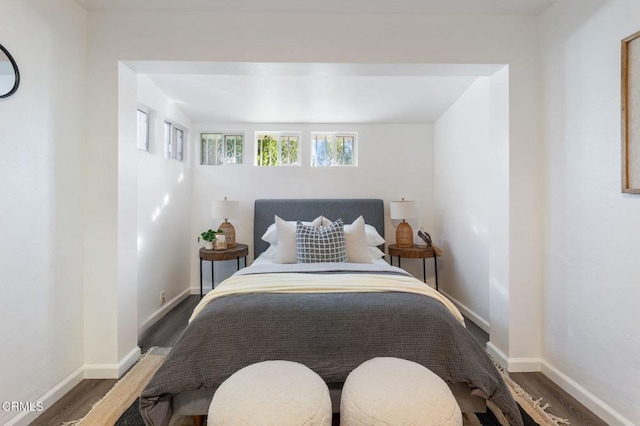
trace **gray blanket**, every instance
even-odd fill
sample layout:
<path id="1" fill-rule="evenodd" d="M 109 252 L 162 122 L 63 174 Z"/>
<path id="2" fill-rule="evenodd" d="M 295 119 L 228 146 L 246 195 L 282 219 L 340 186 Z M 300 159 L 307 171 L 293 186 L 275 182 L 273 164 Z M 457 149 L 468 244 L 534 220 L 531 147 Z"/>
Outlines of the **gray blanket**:
<path id="1" fill-rule="evenodd" d="M 481 346 L 439 301 L 419 295 L 400 293 L 334 293 L 330 294 L 253 294 L 220 298 L 211 302 L 189 326 L 165 361 L 144 390 L 140 399 L 140 409 L 146 425 L 167 425 L 171 416 L 171 396 L 183 391 L 204 388 L 215 389 L 234 372 L 250 364 L 267 360 L 289 360 L 302 363 L 317 373 L 328 383 L 343 383 L 350 372 L 363 362 L 374 357 L 397 357 L 421 363 L 446 381 L 468 383 L 470 387 L 482 389 L 505 414 L 511 424 L 522 425 L 522 420 L 517 407 L 499 373 Z"/>

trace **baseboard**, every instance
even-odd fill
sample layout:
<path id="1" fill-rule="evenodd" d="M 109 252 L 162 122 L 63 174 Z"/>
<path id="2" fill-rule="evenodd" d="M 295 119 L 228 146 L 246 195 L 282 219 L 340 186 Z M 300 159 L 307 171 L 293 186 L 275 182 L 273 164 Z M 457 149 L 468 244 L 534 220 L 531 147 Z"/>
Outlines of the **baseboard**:
<path id="1" fill-rule="evenodd" d="M 7 422 L 5 425 L 16 426 L 28 425 L 34 421 L 39 416 L 56 402 L 63 396 L 82 381 L 84 377 L 84 366 L 82 366 L 68 376 L 37 400 L 31 402 L 41 402 L 44 409 L 43 411 L 34 411 L 22 412 Z"/>
<path id="2" fill-rule="evenodd" d="M 141 354 L 141 349 L 137 346 L 132 350 L 117 364 L 85 364 L 84 369 L 84 379 L 117 379 L 121 377 L 138 360 Z"/>
<path id="3" fill-rule="evenodd" d="M 543 360 L 539 358 L 509 358 L 491 342 L 488 342 L 486 346 L 486 350 L 497 363 L 508 372 L 537 372 L 541 371 L 541 367 Z"/>
<path id="4" fill-rule="evenodd" d="M 489 342 L 486 349 L 489 354 L 494 358 L 494 360 L 509 372 L 529 372 L 540 371 L 551 380 L 608 424 L 613 425 L 634 426 L 634 423 L 627 419 L 603 401 L 591 393 L 568 376 L 543 359 L 537 358 L 509 358 L 493 344 Z"/>
<path id="5" fill-rule="evenodd" d="M 600 399 L 591 393 L 568 376 L 546 361 L 543 360 L 541 364 L 541 372 L 565 391 L 585 406 L 609 425 L 615 425 L 634 426 L 634 423 L 626 418 Z"/>
<path id="6" fill-rule="evenodd" d="M 490 341 L 486 345 L 486 351 L 494 360 L 497 363 L 503 368 L 507 371 L 508 363 L 508 359 L 504 353 L 499 349 Z"/>
<path id="7" fill-rule="evenodd" d="M 190 290 L 190 294 L 193 295 L 200 295 L 200 288 L 198 287 L 191 287 Z M 206 287 L 204 290 L 203 288 L 203 292 L 207 291 Z"/>
<path id="8" fill-rule="evenodd" d="M 139 337 L 178 304 L 190 295 L 192 294 L 193 288 L 188 288 L 182 292 L 175 297 L 156 311 L 145 320 L 138 330 L 138 335 Z M 197 293 L 199 295 L 199 288 Z"/>
<path id="9" fill-rule="evenodd" d="M 440 291 L 443 295 L 447 297 L 458 309 L 463 315 L 468 318 L 484 331 L 487 333 L 490 333 L 490 323 L 472 310 L 462 303 L 444 291 Z"/>

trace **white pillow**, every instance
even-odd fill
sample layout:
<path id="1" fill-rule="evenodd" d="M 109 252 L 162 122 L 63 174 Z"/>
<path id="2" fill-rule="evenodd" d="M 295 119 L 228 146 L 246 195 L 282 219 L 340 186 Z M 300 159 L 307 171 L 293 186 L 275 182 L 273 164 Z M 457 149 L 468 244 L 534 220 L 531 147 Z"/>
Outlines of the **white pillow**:
<path id="1" fill-rule="evenodd" d="M 363 216 L 359 216 L 351 225 L 344 225 L 344 231 L 346 247 L 347 262 L 352 263 L 372 263 L 372 259 L 368 250 L 365 229 L 365 222 Z"/>
<path id="2" fill-rule="evenodd" d="M 297 263 L 296 232 L 296 221 L 286 221 L 275 215 L 275 226 L 277 234 L 277 244 L 278 246 L 277 253 L 274 259 L 274 263 Z M 320 226 L 323 220 L 322 216 L 320 216 L 311 222 L 304 223 L 316 227 Z"/>
<path id="3" fill-rule="evenodd" d="M 380 259 L 384 257 L 386 254 L 377 247 L 373 246 L 366 246 L 369 253 L 371 260 Z M 266 259 L 274 259 L 277 255 L 278 249 L 278 245 L 270 245 L 268 249 L 263 252 L 262 256 Z"/>
<path id="4" fill-rule="evenodd" d="M 371 259 L 380 259 L 384 257 L 385 255 L 386 254 L 379 249 L 379 248 L 372 246 L 368 246 L 367 248 L 371 257 Z"/>
<path id="5" fill-rule="evenodd" d="M 377 232 L 376 228 L 369 224 L 365 224 L 366 242 L 367 246 L 372 246 L 376 247 L 381 245 L 385 243 L 384 238 Z"/>
<path id="6" fill-rule="evenodd" d="M 270 245 L 267 250 L 265 250 L 262 254 L 263 257 L 267 259 L 273 259 L 276 257 L 278 249 L 278 246 L 276 245 Z"/>
<path id="7" fill-rule="evenodd" d="M 264 241 L 272 245 L 278 245 L 278 236 L 275 222 L 270 225 L 261 238 Z M 303 224 L 308 225 L 312 225 L 316 227 L 321 226 L 327 226 L 324 221 L 327 221 L 329 225 L 331 222 L 321 216 L 320 216 L 311 222 L 302 222 Z M 294 228 L 298 221 L 289 221 L 287 222 L 293 224 Z"/>

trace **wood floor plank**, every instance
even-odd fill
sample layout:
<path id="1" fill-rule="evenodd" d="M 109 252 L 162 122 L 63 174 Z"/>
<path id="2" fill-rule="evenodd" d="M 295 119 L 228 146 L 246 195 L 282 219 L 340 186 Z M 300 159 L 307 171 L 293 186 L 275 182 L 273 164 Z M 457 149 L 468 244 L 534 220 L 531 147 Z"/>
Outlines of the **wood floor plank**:
<path id="1" fill-rule="evenodd" d="M 139 340 L 139 344 L 143 354 L 152 346 L 169 347 L 173 346 L 187 326 L 189 317 L 200 300 L 200 296 L 193 295 L 188 297 L 169 312 L 160 320 L 142 334 Z"/>
<path id="2" fill-rule="evenodd" d="M 526 391 L 535 399 L 542 397 L 544 403 L 550 404 L 546 411 L 556 416 L 563 418 L 568 419 L 572 425 L 589 426 L 607 426 L 607 423 L 603 421 L 589 410 L 582 404 L 563 390 L 556 384 L 543 374 L 539 372 L 531 373 L 510 373 L 510 376 Z"/>
<path id="3" fill-rule="evenodd" d="M 93 405 L 101 399 L 113 386 L 118 381 L 114 379 L 87 379 L 82 381 L 53 405 L 45 410 L 38 418 L 33 421 L 32 425 L 43 426 L 61 425 L 62 423 L 79 419 L 83 417 L 89 412 Z"/>

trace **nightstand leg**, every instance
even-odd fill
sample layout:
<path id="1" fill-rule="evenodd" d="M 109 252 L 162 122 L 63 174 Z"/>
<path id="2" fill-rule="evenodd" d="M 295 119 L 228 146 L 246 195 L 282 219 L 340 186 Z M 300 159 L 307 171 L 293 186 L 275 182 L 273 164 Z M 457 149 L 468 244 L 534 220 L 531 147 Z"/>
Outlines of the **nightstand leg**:
<path id="1" fill-rule="evenodd" d="M 211 275 L 212 287 L 212 291 L 214 288 L 214 261 L 211 261 Z"/>
<path id="2" fill-rule="evenodd" d="M 438 286 L 438 282 L 437 265 L 437 256 L 434 255 L 434 266 L 435 276 L 436 290 L 439 291 Z"/>
<path id="3" fill-rule="evenodd" d="M 426 268 L 425 263 L 426 265 L 426 260 L 427 259 L 423 258 L 423 280 L 426 285 Z"/>
<path id="4" fill-rule="evenodd" d="M 398 256 L 398 267 L 401 268 L 401 258 L 402 257 Z"/>
<path id="5" fill-rule="evenodd" d="M 239 272 L 240 266 L 240 257 L 237 257 L 237 269 Z"/>
<path id="6" fill-rule="evenodd" d="M 199 270 L 200 274 L 200 296 L 202 300 L 203 294 L 203 285 L 202 268 L 202 258 L 200 258 L 200 266 Z"/>

